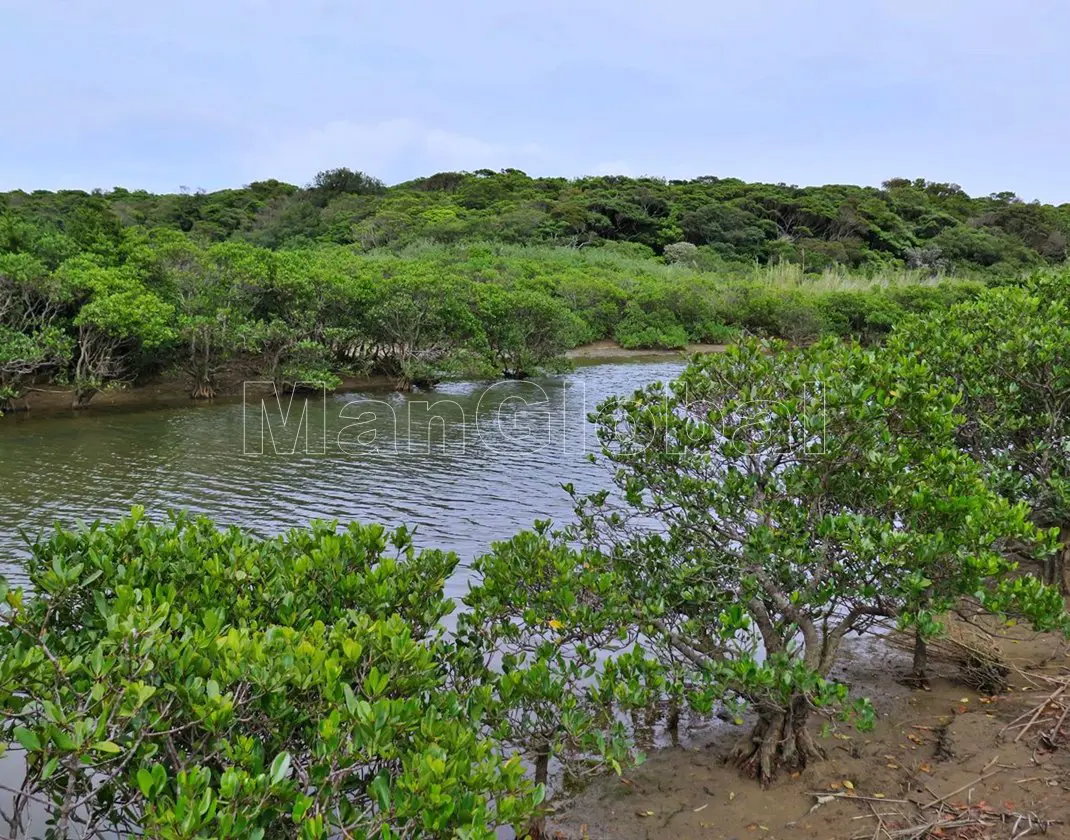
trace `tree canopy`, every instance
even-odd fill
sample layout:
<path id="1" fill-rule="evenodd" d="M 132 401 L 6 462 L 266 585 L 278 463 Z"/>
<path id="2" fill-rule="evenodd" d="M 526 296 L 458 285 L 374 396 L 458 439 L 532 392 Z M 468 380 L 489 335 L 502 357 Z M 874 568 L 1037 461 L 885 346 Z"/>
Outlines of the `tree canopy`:
<path id="1" fill-rule="evenodd" d="M 25 405 L 26 394 L 44 382 L 72 385 L 75 406 L 86 406 L 98 391 L 167 372 L 182 372 L 191 396 L 205 399 L 252 375 L 286 388 L 336 387 L 347 374 L 376 373 L 394 378 L 402 387 L 432 385 L 445 376 L 524 376 L 559 367 L 565 350 L 586 342 L 609 338 L 628 348 L 681 348 L 692 342 L 724 343 L 744 331 L 804 343 L 828 334 L 877 340 L 905 315 L 943 308 L 973 297 L 984 283 L 1009 281 L 1065 260 L 1070 207 L 1028 204 L 1007 193 L 971 198 L 955 185 L 895 178 L 878 187 L 770 185 L 713 177 L 674 181 L 626 177 L 534 178 L 516 169 L 441 173 L 388 187 L 369 173 L 343 167 L 323 171 L 303 187 L 270 180 L 226 190 L 159 195 L 119 188 L 106 191 L 13 192 L 0 195 L 0 408 Z"/>
<path id="2" fill-rule="evenodd" d="M 126 226 L 181 230 L 203 244 L 239 239 L 274 248 L 302 247 L 317 242 L 396 248 L 427 240 L 443 243 L 484 240 L 517 244 L 592 245 L 607 241 L 639 244 L 660 254 L 676 243 L 693 244 L 700 263 L 793 261 L 812 271 L 837 264 L 858 268 L 897 265 L 965 270 L 1011 271 L 1065 260 L 1070 227 L 1070 207 L 1028 203 L 1008 192 L 971 198 L 956 185 L 895 177 L 878 187 L 747 183 L 735 178 L 704 177 L 671 181 L 650 177 L 533 178 L 516 169 L 440 173 L 388 187 L 372 175 L 342 167 L 321 172 L 305 188 L 270 180 L 218 191 L 159 195 L 119 188 L 108 191 L 14 192 L 0 195 L 0 250 L 31 249 L 54 265 L 65 255 L 87 250 L 103 256 L 116 251 Z"/>

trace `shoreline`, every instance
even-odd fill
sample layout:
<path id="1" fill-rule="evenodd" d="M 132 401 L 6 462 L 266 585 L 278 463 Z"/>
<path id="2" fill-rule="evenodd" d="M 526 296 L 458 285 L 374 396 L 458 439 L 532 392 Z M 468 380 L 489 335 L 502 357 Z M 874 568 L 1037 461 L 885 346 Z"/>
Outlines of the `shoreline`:
<path id="1" fill-rule="evenodd" d="M 242 399 L 244 393 L 264 395 L 273 392 L 266 385 L 253 381 L 232 380 L 223 384 L 218 394 L 211 399 L 194 399 L 189 394 L 185 379 L 177 375 L 164 375 L 144 384 L 101 390 L 87 407 L 78 409 L 72 408 L 73 390 L 68 388 L 41 388 L 32 390 L 20 400 L 14 409 L 0 414 L 0 420 L 7 417 L 26 419 L 43 415 L 53 417 L 59 415 L 82 416 L 121 410 L 195 407 L 234 402 Z M 393 382 L 386 376 L 346 376 L 334 393 L 343 393 L 361 391 L 394 391 Z M 243 385 L 250 389 L 243 391 Z"/>
<path id="2" fill-rule="evenodd" d="M 625 349 L 613 340 L 605 339 L 580 346 L 566 352 L 565 356 L 572 361 L 587 363 L 598 363 L 629 360 L 684 358 L 694 354 L 723 352 L 728 345 L 720 344 L 694 343 L 682 349 Z"/>
<path id="3" fill-rule="evenodd" d="M 911 663 L 909 653 L 878 638 L 849 639 L 844 660 L 833 675 L 851 686 L 853 694 L 871 697 L 877 715 L 872 731 L 860 731 L 845 723 L 824 734 L 813 720 L 814 737 L 828 756 L 798 772 L 783 771 L 766 790 L 723 760 L 747 728 L 697 721 L 690 727 L 682 719 L 679 746 L 654 745 L 645 762 L 619 776 L 599 776 L 577 794 L 559 801 L 548 821 L 551 836 L 564 840 L 677 840 L 691 837 L 712 840 L 845 840 L 906 835 L 910 826 L 960 822 L 967 832 L 924 835 L 1001 840 L 1027 836 L 1008 831 L 1012 824 L 1026 825 L 1028 817 L 1051 828 L 1047 836 L 1070 837 L 1070 752 L 1066 747 L 1067 730 L 1058 728 L 1059 707 L 1038 711 L 1036 725 L 1019 740 L 1003 731 L 1023 714 L 1028 717 L 1066 676 L 1067 645 L 1058 635 L 1017 629 L 1000 633 L 995 647 L 1012 670 L 1007 689 L 993 697 L 965 685 L 957 668 L 949 663 L 932 664 L 929 684 L 923 691 L 903 685 Z M 877 823 L 872 806 L 879 807 L 887 831 L 874 833 Z M 942 797 L 947 801 L 938 808 L 931 807 Z"/>
<path id="4" fill-rule="evenodd" d="M 0 415 L 0 419 L 9 418 L 26 421 L 33 417 L 80 416 L 127 410 L 194 407 L 233 402 L 241 399 L 246 392 L 261 395 L 271 394 L 271 389 L 265 385 L 257 388 L 252 381 L 235 378 L 224 379 L 217 396 L 212 399 L 193 399 L 189 394 L 185 378 L 177 374 L 164 374 L 142 384 L 103 390 L 96 395 L 88 407 L 73 409 L 73 389 L 39 387 L 18 400 L 15 408 Z M 693 344 L 682 350 L 631 350 L 623 348 L 611 340 L 602 340 L 568 350 L 564 356 L 580 367 L 626 362 L 663 361 L 667 359 L 683 359 L 693 353 L 722 352 L 725 345 Z M 346 376 L 334 393 L 374 392 L 378 393 L 395 391 L 395 382 L 389 377 L 380 375 Z M 243 390 L 252 385 L 252 391 Z"/>

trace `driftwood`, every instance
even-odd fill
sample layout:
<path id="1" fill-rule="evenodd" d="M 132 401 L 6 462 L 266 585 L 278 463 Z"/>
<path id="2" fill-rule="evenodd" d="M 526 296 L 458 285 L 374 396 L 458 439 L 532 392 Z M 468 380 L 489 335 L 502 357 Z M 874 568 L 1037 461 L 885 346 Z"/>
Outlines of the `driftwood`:
<path id="1" fill-rule="evenodd" d="M 1047 746 L 1053 748 L 1057 747 L 1060 738 L 1062 726 L 1070 712 L 1070 677 L 1058 682 L 1056 688 L 1039 703 L 999 730 L 1001 735 L 1018 730 L 1013 742 L 1018 742 L 1030 732 L 1044 718 L 1046 712 L 1050 712 L 1047 718 L 1051 719 L 1058 715 L 1057 719 L 1052 727 L 1041 735 Z"/>
<path id="2" fill-rule="evenodd" d="M 973 837 L 990 836 L 990 829 L 998 825 L 1009 826 L 1011 840 L 1022 840 L 1028 836 L 1047 834 L 1052 828 L 1063 824 L 1062 820 L 1046 818 L 1035 812 L 1016 811 L 1009 802 L 1005 808 L 994 808 L 986 802 L 953 803 L 949 801 L 1005 769 L 994 756 L 982 769 L 978 777 L 942 796 L 931 792 L 934 799 L 925 803 L 914 800 L 868 796 L 853 791 L 832 793 L 821 791 L 809 792 L 817 800 L 811 813 L 823 804 L 836 800 L 854 800 L 868 811 L 851 820 L 876 820 L 874 831 L 855 835 L 851 840 L 917 840 L 937 836 Z M 881 804 L 882 810 L 877 810 L 876 803 Z"/>

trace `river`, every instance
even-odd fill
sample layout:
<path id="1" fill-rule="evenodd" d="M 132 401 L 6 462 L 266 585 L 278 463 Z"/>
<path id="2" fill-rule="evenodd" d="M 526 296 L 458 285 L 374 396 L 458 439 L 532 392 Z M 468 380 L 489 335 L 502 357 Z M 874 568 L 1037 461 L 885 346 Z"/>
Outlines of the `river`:
<path id="1" fill-rule="evenodd" d="M 597 451 L 597 439 L 586 417 L 604 397 L 675 377 L 684 365 L 678 358 L 584 366 L 567 375 L 519 382 L 443 384 L 433 392 L 315 395 L 287 406 L 257 397 L 170 409 L 100 410 L 51 416 L 8 416 L 0 421 L 0 572 L 15 584 L 26 582 L 19 563 L 28 551 L 22 532 L 32 537 L 58 521 L 64 524 L 120 517 L 136 504 L 158 517 L 170 509 L 187 509 L 267 535 L 320 518 L 415 525 L 418 545 L 457 551 L 463 571 L 449 583 L 451 596 L 466 590 L 465 564 L 496 541 L 531 525 L 535 519 L 569 520 L 572 504 L 560 485 L 571 481 L 580 489 L 597 489 L 609 483 L 605 468 L 589 463 L 586 454 Z"/>

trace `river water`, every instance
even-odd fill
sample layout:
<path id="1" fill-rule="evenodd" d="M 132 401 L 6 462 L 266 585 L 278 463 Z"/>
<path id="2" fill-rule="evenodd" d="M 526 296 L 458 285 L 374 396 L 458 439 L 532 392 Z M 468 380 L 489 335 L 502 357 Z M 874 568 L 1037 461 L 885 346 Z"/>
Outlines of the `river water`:
<path id="1" fill-rule="evenodd" d="M 677 376 L 684 363 L 674 359 L 591 365 L 564 376 L 519 382 L 446 384 L 429 393 L 314 395 L 286 406 L 257 395 L 238 401 L 167 409 L 96 411 L 54 416 L 11 416 L 0 419 L 0 572 L 16 585 L 25 581 L 19 562 L 28 552 L 22 531 L 31 537 L 58 521 L 64 524 L 120 517 L 136 504 L 158 517 L 170 509 L 187 509 L 267 535 L 320 518 L 415 525 L 418 545 L 457 551 L 464 565 L 491 545 L 540 519 L 568 522 L 572 506 L 560 484 L 572 481 L 579 490 L 594 490 L 609 484 L 605 468 L 589 463 L 586 454 L 598 451 L 594 428 L 585 418 L 604 397 Z M 463 572 L 448 584 L 454 596 L 462 595 L 467 585 Z"/>

